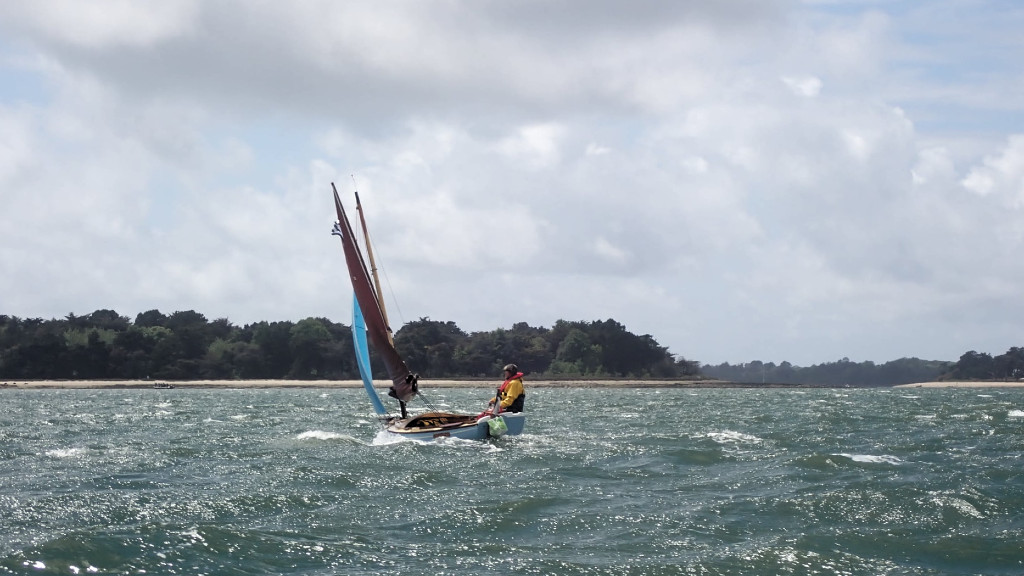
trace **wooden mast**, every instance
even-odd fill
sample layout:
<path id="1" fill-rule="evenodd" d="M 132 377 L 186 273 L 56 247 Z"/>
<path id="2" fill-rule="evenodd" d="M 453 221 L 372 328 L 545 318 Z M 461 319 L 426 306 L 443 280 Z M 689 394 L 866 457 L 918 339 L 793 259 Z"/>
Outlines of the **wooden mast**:
<path id="1" fill-rule="evenodd" d="M 381 285 L 374 259 L 372 248 L 359 196 L 355 190 L 356 206 L 359 216 L 364 238 L 367 254 L 369 261 L 377 298 L 385 323 L 388 339 L 393 346 L 393 334 L 387 314 L 384 302 Z"/>

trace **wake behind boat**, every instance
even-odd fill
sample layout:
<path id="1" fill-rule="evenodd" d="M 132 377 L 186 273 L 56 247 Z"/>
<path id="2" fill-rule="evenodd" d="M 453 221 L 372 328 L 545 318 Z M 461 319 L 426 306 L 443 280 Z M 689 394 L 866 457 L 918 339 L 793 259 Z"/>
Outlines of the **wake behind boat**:
<path id="1" fill-rule="evenodd" d="M 388 432 L 408 438 L 427 440 L 448 437 L 476 440 L 522 433 L 526 416 L 522 413 L 501 413 L 499 402 L 491 410 L 476 415 L 434 411 L 429 411 L 410 416 L 406 404 L 419 395 L 419 376 L 410 370 L 395 347 L 383 302 L 381 287 L 358 194 L 356 192 L 356 205 L 366 245 L 366 253 L 371 265 L 368 269 L 336 188 L 332 183 L 338 221 L 331 233 L 340 237 L 353 290 L 353 339 L 357 362 L 364 387 L 377 414 Z M 389 413 L 373 385 L 368 346 L 372 345 L 382 360 L 391 382 L 388 395 L 399 403 L 400 416 L 394 416 Z"/>

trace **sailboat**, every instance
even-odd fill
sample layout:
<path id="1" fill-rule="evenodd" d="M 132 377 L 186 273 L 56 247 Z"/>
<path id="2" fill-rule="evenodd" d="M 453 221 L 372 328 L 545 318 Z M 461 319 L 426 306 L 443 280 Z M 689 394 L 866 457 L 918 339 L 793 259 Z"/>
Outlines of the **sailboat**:
<path id="1" fill-rule="evenodd" d="M 335 186 L 332 182 L 337 218 L 332 234 L 340 237 L 353 290 L 353 339 L 357 363 L 363 384 L 373 407 L 387 432 L 406 438 L 429 441 L 441 438 L 454 438 L 481 440 L 506 434 L 513 435 L 522 433 L 526 416 L 522 413 L 501 413 L 499 402 L 491 410 L 476 414 L 463 414 L 431 410 L 413 415 L 409 414 L 407 404 L 421 394 L 419 390 L 419 376 L 411 371 L 395 347 L 385 308 L 360 201 L 356 192 L 356 204 L 371 266 L 368 268 Z M 391 382 L 388 395 L 399 403 L 400 415 L 394 416 L 390 414 L 373 384 L 369 355 L 370 344 L 382 360 Z"/>

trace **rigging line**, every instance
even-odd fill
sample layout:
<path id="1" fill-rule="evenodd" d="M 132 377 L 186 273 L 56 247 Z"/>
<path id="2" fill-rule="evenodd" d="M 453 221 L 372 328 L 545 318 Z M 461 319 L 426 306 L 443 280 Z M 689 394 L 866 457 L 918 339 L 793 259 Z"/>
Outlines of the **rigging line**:
<path id="1" fill-rule="evenodd" d="M 404 316 L 392 286 L 380 251 L 376 248 L 376 244 L 371 233 L 366 233 L 375 255 L 378 263 L 377 268 L 382 274 L 384 278 L 384 283 L 387 289 L 388 294 L 392 299 L 394 307 L 398 314 L 400 325 L 405 325 Z"/>
<path id="2" fill-rule="evenodd" d="M 428 409 L 432 411 L 439 411 L 436 407 L 421 390 L 417 394 L 417 395 Z"/>
<path id="3" fill-rule="evenodd" d="M 404 316 L 391 285 L 390 280 L 385 267 L 381 264 L 380 269 L 383 274 L 387 288 L 398 314 L 400 323 L 403 325 L 405 324 Z"/>

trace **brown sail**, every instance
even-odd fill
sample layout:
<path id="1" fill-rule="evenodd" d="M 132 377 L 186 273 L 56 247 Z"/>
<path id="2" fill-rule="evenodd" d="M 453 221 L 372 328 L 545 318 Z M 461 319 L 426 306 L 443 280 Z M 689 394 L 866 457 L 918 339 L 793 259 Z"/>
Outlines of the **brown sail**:
<path id="1" fill-rule="evenodd" d="M 411 400 L 417 394 L 417 377 L 410 371 L 392 343 L 382 307 L 378 299 L 369 274 L 368 269 L 356 242 L 356 238 L 345 212 L 336 189 L 332 182 L 342 244 L 352 286 L 366 323 L 367 335 L 374 348 L 383 361 L 392 383 L 389 395 L 403 402 Z"/>

